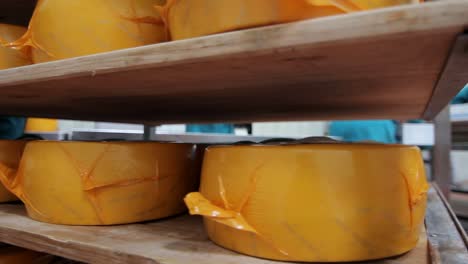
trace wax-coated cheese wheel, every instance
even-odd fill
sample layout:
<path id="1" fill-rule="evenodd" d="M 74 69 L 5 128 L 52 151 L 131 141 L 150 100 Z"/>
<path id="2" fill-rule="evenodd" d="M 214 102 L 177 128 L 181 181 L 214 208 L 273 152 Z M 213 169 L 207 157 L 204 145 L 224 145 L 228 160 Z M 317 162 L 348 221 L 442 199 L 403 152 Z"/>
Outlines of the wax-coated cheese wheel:
<path id="1" fill-rule="evenodd" d="M 58 129 L 58 121 L 55 119 L 35 118 L 28 118 L 26 123 L 25 130 L 27 132 L 56 132 Z"/>
<path id="2" fill-rule="evenodd" d="M 5 47 L 5 46 L 21 37 L 26 31 L 26 28 L 23 27 L 4 24 L 0 24 L 0 70 L 9 68 L 22 66 L 27 65 L 31 63 L 30 59 L 26 50 L 17 50 L 10 47 Z"/>
<path id="3" fill-rule="evenodd" d="M 308 3 L 315 5 L 322 6 L 333 5 L 347 12 L 351 12 L 367 10 L 372 9 L 399 5 L 410 4 L 414 4 L 419 3 L 424 1 L 422 0 L 307 0 Z"/>
<path id="4" fill-rule="evenodd" d="M 18 140 L 19 141 L 9 140 L 0 140 L 0 163 L 11 168 L 15 170 L 18 168 L 20 161 L 24 148 L 26 141 L 22 141 Z M 1 183 L 0 186 L 0 202 L 5 202 L 18 200 L 18 198 L 4 187 Z"/>
<path id="5" fill-rule="evenodd" d="M 17 173 L 2 164 L 0 168 L 0 178 L 7 188 L 18 196 L 25 204 L 30 217 L 37 220 L 51 223 L 77 225 L 104 225 L 136 222 L 166 217 L 184 212 L 186 209 L 183 203 L 183 198 L 187 193 L 196 189 L 198 185 L 200 157 L 196 145 L 188 144 L 145 142 L 70 142 L 34 141 L 27 144 Z"/>
<path id="6" fill-rule="evenodd" d="M 411 250 L 417 243 L 425 214 L 427 185 L 420 150 L 415 147 L 394 145 L 362 144 L 300 144 L 283 146 L 228 146 L 210 147 L 205 151 L 200 192 L 188 194 L 185 200 L 192 214 L 203 215 L 207 232 L 211 240 L 224 247 L 249 255 L 278 260 L 314 262 L 361 261 L 395 256 Z"/>
<path id="7" fill-rule="evenodd" d="M 74 1 L 52 0 L 39 0 L 30 23 L 28 33 L 15 44 L 20 45 L 29 45 L 33 47 L 33 59 L 34 63 L 74 57 L 161 42 L 165 40 L 165 35 L 164 27 L 159 16 L 152 6 L 159 4 L 164 4 L 164 0 L 84 0 Z"/>
<path id="8" fill-rule="evenodd" d="M 273 24 L 310 18 L 345 13 L 340 9 L 332 5 L 319 7 L 310 4 L 305 0 L 238 0 L 168 0 L 166 4 L 163 8 L 158 8 L 165 21 L 172 39 L 175 40 L 200 36 L 246 28 Z"/>
<path id="9" fill-rule="evenodd" d="M 418 2 L 418 0 L 378 0 L 374 1 L 348 0 L 244 0 L 168 0 L 165 6 L 156 7 L 161 14 L 166 25 L 169 34 L 172 39 L 176 40 L 241 29 L 287 22 L 305 19 L 346 13 L 356 11 L 401 4 Z"/>

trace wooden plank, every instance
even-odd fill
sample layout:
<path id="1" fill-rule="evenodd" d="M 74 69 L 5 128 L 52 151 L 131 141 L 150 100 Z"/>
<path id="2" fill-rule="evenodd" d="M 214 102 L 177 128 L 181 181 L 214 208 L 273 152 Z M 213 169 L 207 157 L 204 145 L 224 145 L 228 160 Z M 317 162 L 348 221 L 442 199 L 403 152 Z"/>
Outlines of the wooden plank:
<path id="1" fill-rule="evenodd" d="M 36 2 L 36 0 L 0 0 L 0 23 L 22 25 L 26 26 L 29 22 L 30 18 L 32 15 Z"/>
<path id="2" fill-rule="evenodd" d="M 468 84 L 468 80 L 466 74 L 466 69 L 468 69 L 468 34 L 465 34 L 458 37 L 449 57 L 447 63 L 435 88 L 432 97 L 424 114 L 424 118 L 429 120 L 435 117 L 456 95 L 464 86 Z"/>
<path id="3" fill-rule="evenodd" d="M 435 189 L 430 189 L 428 193 L 428 205 L 426 213 L 426 225 L 429 243 L 431 247 L 433 255 L 439 257 L 441 262 L 439 263 L 456 264 L 463 264 L 468 263 L 468 254 L 467 245 L 464 239 L 466 239 L 462 230 L 460 230 L 460 226 L 456 219 L 450 213 L 448 205 L 443 202 L 441 194 L 440 196 Z"/>
<path id="4" fill-rule="evenodd" d="M 202 222 L 199 217 L 183 216 L 141 224 L 123 225 L 103 227 L 53 225 L 35 221 L 26 217 L 23 207 L 19 205 L 0 205 L 0 241 L 7 243 L 72 259 L 85 262 L 106 264 L 111 263 L 149 263 L 172 264 L 176 263 L 213 264 L 225 263 L 264 264 L 286 263 L 265 260 L 246 256 L 221 248 L 209 241 L 204 231 Z M 415 249 L 399 257 L 383 260 L 369 262 L 369 264 L 424 264 L 428 263 L 427 239 L 423 231 L 419 243 Z"/>
<path id="5" fill-rule="evenodd" d="M 316 19 L 287 24 L 233 32 L 193 39 L 135 48 L 96 55 L 0 71 L 0 113 L 5 114 L 97 120 L 167 123 L 194 122 L 230 122 L 283 120 L 364 119 L 382 118 L 405 119 L 422 117 L 456 38 L 468 24 L 468 1 L 444 1 L 384 9 Z M 468 72 L 464 71 L 462 77 L 468 79 Z"/>

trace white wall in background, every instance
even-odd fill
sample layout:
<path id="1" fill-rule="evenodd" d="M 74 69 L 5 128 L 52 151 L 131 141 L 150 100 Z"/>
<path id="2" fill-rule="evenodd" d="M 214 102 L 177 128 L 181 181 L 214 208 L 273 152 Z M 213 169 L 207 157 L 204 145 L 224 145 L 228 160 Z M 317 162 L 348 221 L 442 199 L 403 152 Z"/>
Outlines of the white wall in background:
<path id="1" fill-rule="evenodd" d="M 408 145 L 426 146 L 430 146 L 434 145 L 435 138 L 434 137 L 434 125 L 431 123 L 403 123 L 402 126 L 402 143 Z"/>
<path id="2" fill-rule="evenodd" d="M 89 121 L 84 121 L 66 120 L 59 120 L 58 123 L 59 131 L 62 132 L 66 132 L 76 130 L 81 130 L 94 129 L 95 127 L 95 122 Z"/>
<path id="3" fill-rule="evenodd" d="M 327 132 L 328 128 L 328 122 L 322 121 L 317 121 L 313 122 L 272 122 L 252 123 L 252 134 L 255 136 L 280 137 L 289 137 L 300 138 L 314 136 L 325 136 Z"/>
<path id="4" fill-rule="evenodd" d="M 100 122 L 95 122 L 95 128 L 98 129 L 107 129 L 124 130 L 128 130 L 143 131 L 143 125 L 139 124 L 128 124 L 120 123 Z"/>
<path id="5" fill-rule="evenodd" d="M 468 151 L 460 150 L 453 150 L 451 151 L 452 171 L 452 181 L 453 183 L 468 182 Z"/>
<path id="6" fill-rule="evenodd" d="M 59 120 L 59 130 L 62 132 L 83 130 L 102 129 L 106 129 L 128 131 L 133 131 L 131 132 L 139 131 L 143 132 L 143 125 L 139 124 L 112 123 L 108 122 L 98 122 L 86 121 L 64 120 Z M 185 133 L 185 124 L 176 124 L 174 125 L 162 125 L 156 127 L 156 133 L 163 134 L 178 134 Z"/>
<path id="7" fill-rule="evenodd" d="M 450 117 L 452 121 L 464 121 L 468 120 L 468 104 L 457 104 L 455 105 L 450 105 Z"/>
<path id="8" fill-rule="evenodd" d="M 157 134 L 182 134 L 186 132 L 186 125 L 184 124 L 175 124 L 173 125 L 165 125 L 157 126 L 156 131 Z"/>

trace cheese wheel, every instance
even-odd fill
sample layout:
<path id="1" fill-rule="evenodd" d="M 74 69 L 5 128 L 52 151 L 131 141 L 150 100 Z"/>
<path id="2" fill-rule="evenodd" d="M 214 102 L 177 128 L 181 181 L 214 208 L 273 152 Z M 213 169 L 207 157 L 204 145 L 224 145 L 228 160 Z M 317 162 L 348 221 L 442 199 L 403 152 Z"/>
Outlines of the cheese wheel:
<path id="1" fill-rule="evenodd" d="M 14 44 L 21 46 L 33 46 L 32 56 L 35 63 L 86 55 L 133 47 L 165 41 L 165 33 L 163 24 L 153 6 L 157 4 L 163 4 L 165 0 L 86 0 L 74 1 L 52 0 L 39 0 L 30 23 L 28 33 Z"/>
<path id="2" fill-rule="evenodd" d="M 18 168 L 20 161 L 26 142 L 27 141 L 16 140 L 18 141 L 10 140 L 0 140 L 0 163 L 5 165 L 14 170 Z M 0 184 L 0 202 L 6 202 L 18 200 L 18 198 L 4 187 L 4 186 Z"/>
<path id="3" fill-rule="evenodd" d="M 25 130 L 27 132 L 56 132 L 58 129 L 58 121 L 55 119 L 35 118 L 28 118 L 26 123 Z"/>
<path id="4" fill-rule="evenodd" d="M 409 4 L 414 4 L 419 3 L 424 1 L 422 0 L 329 0 L 334 2 L 334 4 L 343 8 L 346 10 L 351 11 L 355 11 L 366 10 L 385 7 L 400 5 Z"/>
<path id="5" fill-rule="evenodd" d="M 418 2 L 418 0 L 375 0 L 377 1 L 346 0 L 254 0 L 168 0 L 165 6 L 160 6 L 156 7 L 165 21 L 167 30 L 172 40 L 176 40 L 195 37 L 241 29 L 287 22 L 332 15 L 343 14 L 349 12 L 357 11 L 400 4 Z"/>
<path id="6" fill-rule="evenodd" d="M 168 28 L 172 40 L 176 40 L 200 36 L 246 28 L 273 24 L 329 15 L 342 14 L 344 11 L 332 5 L 319 7 L 311 5 L 305 0 L 238 0 L 233 1 L 229 0 L 168 0 L 165 6 L 157 8 L 160 12 Z"/>
<path id="7" fill-rule="evenodd" d="M 206 230 L 211 240 L 224 247 L 248 255 L 277 260 L 315 262 L 362 261 L 390 257 L 410 251 L 417 243 L 425 214 L 427 185 L 420 150 L 416 147 L 394 145 L 362 144 L 300 144 L 284 146 L 230 146 L 210 147 L 205 151 L 200 192 L 188 194 L 185 200 L 191 214 L 204 215 Z"/>
<path id="8" fill-rule="evenodd" d="M 186 209 L 183 203 L 183 197 L 191 191 L 197 190 L 200 164 L 199 152 L 194 144 L 187 144 L 146 142 L 74 142 L 34 141 L 27 144 L 17 173 L 1 163 L 0 168 L 0 179 L 8 189 L 14 193 L 25 203 L 28 214 L 33 219 L 49 223 L 75 225 L 104 225 L 128 223 L 162 218 L 184 212 Z"/>
<path id="9" fill-rule="evenodd" d="M 0 70 L 9 68 L 22 66 L 30 64 L 31 62 L 26 49 L 22 51 L 14 49 L 10 47 L 4 47 L 9 43 L 14 41 L 21 37 L 26 31 L 26 28 L 23 27 L 4 24 L 0 24 Z"/>

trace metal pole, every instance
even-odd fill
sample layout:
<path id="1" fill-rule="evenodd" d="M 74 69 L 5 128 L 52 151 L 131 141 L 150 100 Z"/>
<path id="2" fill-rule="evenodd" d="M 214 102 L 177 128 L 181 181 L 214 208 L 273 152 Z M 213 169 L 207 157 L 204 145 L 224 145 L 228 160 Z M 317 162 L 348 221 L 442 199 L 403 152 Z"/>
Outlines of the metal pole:
<path id="1" fill-rule="evenodd" d="M 143 140 L 148 141 L 150 141 L 153 137 L 155 133 L 156 129 L 155 126 L 148 125 L 144 125 L 144 129 Z"/>
<path id="2" fill-rule="evenodd" d="M 435 143 L 433 151 L 432 166 L 432 171 L 433 179 L 437 184 L 446 198 L 449 198 L 450 188 L 452 178 L 451 171 L 451 162 L 450 155 L 452 143 L 452 130 L 450 118 L 450 107 L 446 106 L 436 117 L 434 120 L 435 138 Z"/>

